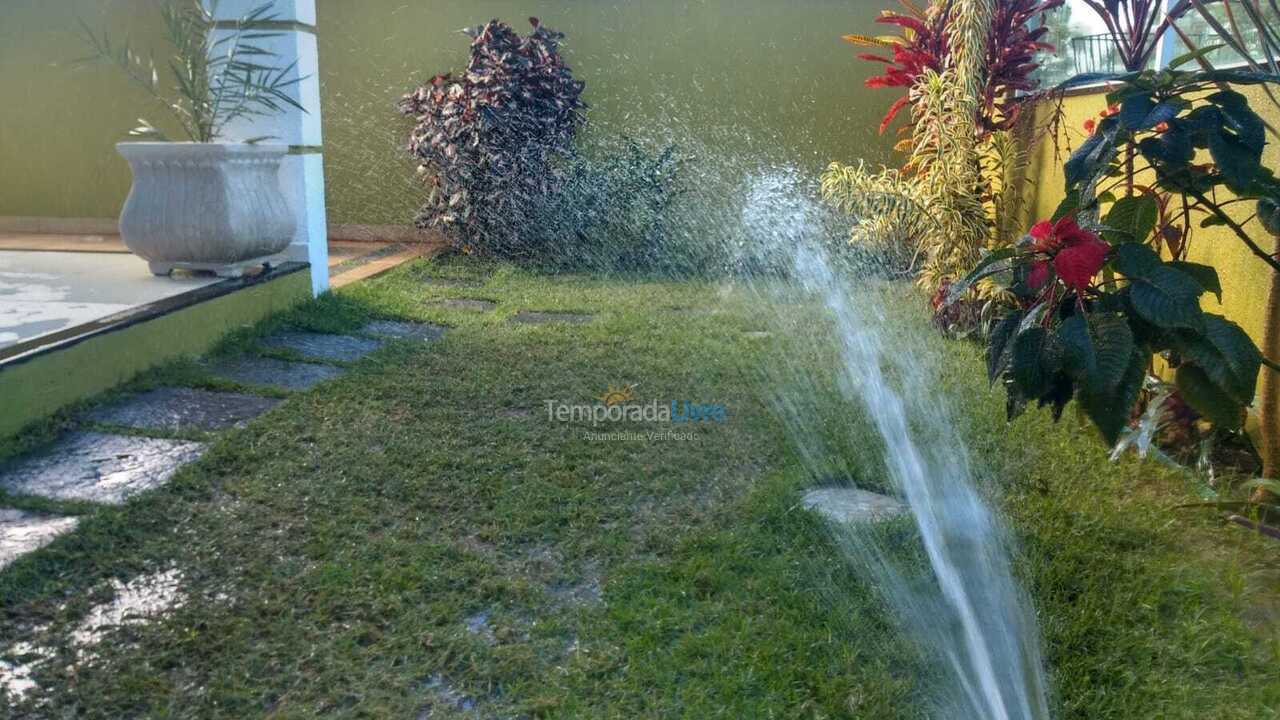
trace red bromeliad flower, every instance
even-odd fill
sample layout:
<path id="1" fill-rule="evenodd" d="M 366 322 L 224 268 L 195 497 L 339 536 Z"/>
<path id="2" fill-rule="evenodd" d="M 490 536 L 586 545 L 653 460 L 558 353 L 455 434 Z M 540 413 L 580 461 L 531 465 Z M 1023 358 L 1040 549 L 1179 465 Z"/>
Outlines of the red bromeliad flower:
<path id="1" fill-rule="evenodd" d="M 1092 278 L 1101 270 L 1110 246 L 1094 233 L 1079 227 L 1074 218 L 1068 215 L 1055 222 L 1043 220 L 1035 224 L 1028 233 L 1034 241 L 1029 248 L 1034 252 L 1050 255 L 1055 273 L 1068 285 L 1080 292 L 1087 288 Z M 1028 277 L 1028 285 L 1037 290 L 1047 279 L 1048 261 L 1039 261 Z"/>
<path id="2" fill-rule="evenodd" d="M 899 87 L 909 90 L 926 70 L 941 71 L 948 52 L 945 23 L 946 16 L 942 12 L 929 15 L 909 8 L 910 16 L 885 11 L 876 23 L 900 26 L 903 37 L 871 37 L 854 34 L 843 36 L 846 41 L 859 45 L 891 48 L 891 57 L 870 53 L 860 53 L 857 57 L 863 60 L 886 64 L 884 74 L 868 78 L 864 83 L 867 88 L 886 88 Z M 909 101 L 909 95 L 903 95 L 892 104 L 878 126 L 882 134 L 895 117 Z"/>
<path id="3" fill-rule="evenodd" d="M 1037 52 L 1055 49 L 1041 40 L 1049 29 L 1032 21 L 1061 5 L 1066 0 L 995 0 L 985 59 L 987 74 L 978 121 L 984 131 L 1010 128 L 1014 122 L 1022 99 L 1015 93 L 1034 89 L 1038 82 L 1031 77 L 1038 66 L 1035 59 Z M 926 70 L 940 71 L 946 66 L 951 50 L 946 28 L 953 12 L 949 2 L 922 11 L 906 0 L 900 0 L 908 14 L 884 12 L 876 22 L 901 27 L 902 35 L 873 37 L 854 34 L 844 36 L 845 40 L 857 45 L 891 49 L 891 56 L 869 53 L 859 54 L 860 59 L 882 63 L 887 66 L 885 73 L 869 78 L 865 83 L 868 88 L 898 87 L 909 90 Z M 910 100 L 905 94 L 892 104 L 880 124 L 881 133 Z"/>

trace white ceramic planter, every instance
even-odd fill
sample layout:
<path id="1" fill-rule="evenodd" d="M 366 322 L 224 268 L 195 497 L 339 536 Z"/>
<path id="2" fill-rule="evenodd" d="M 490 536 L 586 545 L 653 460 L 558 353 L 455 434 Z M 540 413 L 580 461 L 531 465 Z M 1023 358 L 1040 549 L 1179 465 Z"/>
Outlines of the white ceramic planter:
<path id="1" fill-rule="evenodd" d="M 130 251 L 148 261 L 154 275 L 167 275 L 174 269 L 211 271 L 222 277 L 238 277 L 252 267 L 283 263 L 284 252 L 293 238 L 296 224 L 280 185 L 279 169 L 289 147 L 282 145 L 224 143 L 123 142 L 116 149 L 130 164 L 134 180 L 119 221 L 121 238 Z"/>

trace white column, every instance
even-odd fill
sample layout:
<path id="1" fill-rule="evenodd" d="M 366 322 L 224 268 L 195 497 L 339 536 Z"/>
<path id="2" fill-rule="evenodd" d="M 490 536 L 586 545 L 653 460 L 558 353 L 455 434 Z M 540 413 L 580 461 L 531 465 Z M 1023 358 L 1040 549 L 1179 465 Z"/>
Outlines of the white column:
<path id="1" fill-rule="evenodd" d="M 290 260 L 309 262 L 314 295 L 324 292 L 329 286 L 327 239 L 323 165 L 315 0 L 274 0 L 269 14 L 273 15 L 272 30 L 280 36 L 254 42 L 278 54 L 275 63 L 282 67 L 297 63 L 292 76 L 305 78 L 287 91 L 306 110 L 285 106 L 282 112 L 273 115 L 238 119 L 224 128 L 222 140 L 233 141 L 272 135 L 270 142 L 290 145 L 290 152 L 281 169 L 282 186 L 294 210 L 298 230 L 288 251 Z M 218 22 L 231 24 L 269 0 L 204 0 L 206 6 L 213 8 Z M 214 32 L 229 32 L 222 28 Z"/>

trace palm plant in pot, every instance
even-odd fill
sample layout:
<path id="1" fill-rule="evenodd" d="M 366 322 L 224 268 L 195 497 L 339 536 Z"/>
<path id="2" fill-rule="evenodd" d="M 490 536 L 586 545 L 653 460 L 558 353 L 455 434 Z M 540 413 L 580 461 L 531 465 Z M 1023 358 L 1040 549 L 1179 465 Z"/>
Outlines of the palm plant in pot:
<path id="1" fill-rule="evenodd" d="M 262 44 L 276 36 L 269 2 L 231 23 L 216 22 L 216 0 L 208 5 L 200 0 L 171 0 L 161 7 L 167 39 L 174 53 L 162 72 L 154 57 L 136 52 L 129 43 L 115 44 L 105 32 L 98 34 L 81 22 L 92 54 L 86 61 L 106 61 L 117 66 L 177 121 L 189 141 L 173 142 L 145 118 L 129 134 L 137 140 L 117 144 L 117 151 L 130 163 L 134 181 L 120 217 L 120 234 L 130 251 L 148 261 L 153 274 L 167 275 L 174 269 L 209 271 L 225 277 L 237 277 L 250 268 L 280 262 L 295 232 L 295 221 L 280 184 L 279 168 L 289 146 L 265 142 L 271 137 L 257 137 L 238 142 L 224 142 L 224 130 L 234 121 L 281 112 L 289 106 L 303 110 L 287 91 L 303 79 L 292 75 L 296 65 L 278 66 L 277 55 Z M 172 88 L 162 87 L 162 74 L 171 77 Z"/>

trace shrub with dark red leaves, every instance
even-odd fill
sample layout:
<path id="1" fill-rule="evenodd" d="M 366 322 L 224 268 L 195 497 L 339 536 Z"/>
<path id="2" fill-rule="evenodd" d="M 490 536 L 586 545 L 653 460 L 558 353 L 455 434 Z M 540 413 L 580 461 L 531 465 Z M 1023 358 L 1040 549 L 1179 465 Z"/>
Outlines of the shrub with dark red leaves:
<path id="1" fill-rule="evenodd" d="M 576 80 L 558 52 L 564 35 L 542 26 L 537 18 L 529 18 L 534 31 L 523 37 L 498 19 L 465 32 L 473 38 L 467 69 L 457 78 L 446 72 L 401 98 L 399 109 L 416 120 L 408 149 L 418 160 L 429 195 L 414 223 L 421 228 L 440 228 L 454 245 L 470 253 L 517 259 L 538 253 L 528 245 L 540 236 L 512 221 L 523 214 L 521 205 L 556 192 L 564 177 L 557 167 L 559 160 L 572 154 L 575 135 L 584 122 L 583 82 Z"/>

